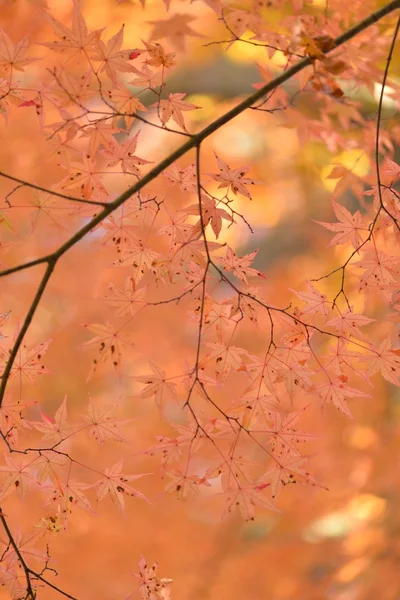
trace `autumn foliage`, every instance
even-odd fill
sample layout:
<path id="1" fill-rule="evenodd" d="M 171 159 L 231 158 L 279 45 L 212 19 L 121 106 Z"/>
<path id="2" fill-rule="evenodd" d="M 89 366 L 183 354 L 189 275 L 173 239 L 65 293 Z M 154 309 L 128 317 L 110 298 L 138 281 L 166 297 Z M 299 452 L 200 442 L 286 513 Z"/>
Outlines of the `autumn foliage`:
<path id="1" fill-rule="evenodd" d="M 0 359 L 2 363 L 0 385 L 0 599 L 23 600 L 55 598 L 142 598 L 148 600 L 219 598 L 395 599 L 400 589 L 395 582 L 400 521 L 394 509 L 400 499 L 398 469 L 400 358 L 400 274 L 399 55 L 397 47 L 400 1 L 241 0 L 62 2 L 9 0 L 0 15 L 0 185 Z M 258 537 L 265 527 L 272 532 L 271 545 L 241 554 L 246 536 Z"/>

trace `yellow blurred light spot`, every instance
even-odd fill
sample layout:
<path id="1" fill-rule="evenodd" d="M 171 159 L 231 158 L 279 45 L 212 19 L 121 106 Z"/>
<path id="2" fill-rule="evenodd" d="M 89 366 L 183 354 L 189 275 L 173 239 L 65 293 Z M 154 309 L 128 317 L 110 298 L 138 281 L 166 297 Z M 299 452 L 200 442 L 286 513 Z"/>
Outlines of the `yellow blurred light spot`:
<path id="1" fill-rule="evenodd" d="M 339 581 L 344 583 L 352 581 L 354 579 L 363 572 L 368 565 L 369 562 L 367 558 L 363 557 L 364 558 L 358 558 L 351 561 L 342 567 L 338 572 L 336 578 Z"/>
<path id="2" fill-rule="evenodd" d="M 385 88 L 382 99 L 382 103 L 384 108 L 396 108 L 396 101 L 393 97 L 395 90 L 391 87 L 386 85 Z M 382 91 L 382 86 L 380 83 L 374 82 L 374 98 L 376 102 L 379 102 Z"/>
<path id="3" fill-rule="evenodd" d="M 368 157 L 365 152 L 359 149 L 350 149 L 344 151 L 337 156 L 334 160 L 334 162 L 340 164 L 350 170 L 354 174 L 360 177 L 363 177 L 369 173 L 370 167 L 370 162 Z"/>
<path id="4" fill-rule="evenodd" d="M 305 539 L 310 542 L 317 542 L 322 539 L 327 538 L 332 538 L 332 539 L 344 537 L 351 531 L 354 526 L 354 522 L 349 515 L 338 511 L 339 512 L 334 512 L 324 516 L 313 523 L 306 531 L 304 535 Z"/>
<path id="5" fill-rule="evenodd" d="M 241 40 L 247 40 L 245 41 L 237 41 L 227 50 L 225 54 L 232 62 L 241 63 L 255 63 L 259 61 L 265 62 L 266 53 L 265 49 L 261 46 L 250 43 L 246 43 L 250 37 L 254 36 L 254 32 L 247 32 L 241 36 Z"/>
<path id="6" fill-rule="evenodd" d="M 330 513 L 317 520 L 305 531 L 304 536 L 307 541 L 312 542 L 317 542 L 322 539 L 327 538 L 339 538 L 347 536 L 353 531 L 358 530 L 364 521 L 370 521 L 379 519 L 384 513 L 386 509 L 386 501 L 382 498 L 369 494 L 362 494 L 352 499 L 345 510 Z"/>
<path id="7" fill-rule="evenodd" d="M 288 11 L 288 7 L 283 6 L 278 9 L 280 10 L 268 8 L 263 15 L 270 25 L 272 25 L 276 28 L 274 30 L 278 33 L 285 33 L 282 28 L 279 31 L 279 26 L 282 22 L 286 12 L 286 15 Z"/>
<path id="8" fill-rule="evenodd" d="M 276 66 L 277 67 L 286 67 L 288 62 L 288 60 L 284 53 L 280 51 L 276 51 L 273 56 L 269 59 L 268 60 L 269 63 Z"/>
<path id="9" fill-rule="evenodd" d="M 371 428 L 364 426 L 355 426 L 350 436 L 350 444 L 356 448 L 361 449 L 365 449 L 373 445 L 377 441 L 377 437 L 375 433 Z"/>
<path id="10" fill-rule="evenodd" d="M 287 58 L 284 53 L 278 50 L 274 54 L 271 58 L 268 55 L 263 42 L 256 42 L 258 41 L 249 39 L 255 36 L 253 32 L 247 32 L 241 36 L 240 40 L 232 44 L 225 54 L 226 57 L 233 62 L 245 64 L 254 64 L 258 62 L 267 67 L 284 67 L 287 63 Z"/>
<path id="11" fill-rule="evenodd" d="M 320 171 L 321 179 L 324 187 L 327 191 L 332 192 L 333 192 L 337 184 L 339 177 L 338 179 L 328 178 L 332 170 L 332 165 L 327 165 L 323 167 L 322 167 Z"/>
<path id="12" fill-rule="evenodd" d="M 356 176 L 363 177 L 369 173 L 370 167 L 370 162 L 365 152 L 359 149 L 350 149 L 342 152 L 332 159 L 331 163 L 323 166 L 320 170 L 321 179 L 324 186 L 329 192 L 333 192 L 336 186 L 338 181 L 342 177 L 336 178 L 328 178 L 335 166 L 343 166 Z"/>
<path id="13" fill-rule="evenodd" d="M 215 114 L 216 104 L 215 99 L 208 95 L 204 94 L 192 94 L 194 95 L 187 96 L 184 100 L 195 105 L 200 107 L 200 108 L 190 112 L 192 122 L 196 122 L 204 120 L 213 118 Z"/>
<path id="14" fill-rule="evenodd" d="M 386 509 L 386 503 L 385 499 L 379 497 L 371 494 L 362 494 L 357 496 L 350 501 L 348 508 L 348 512 L 356 519 L 360 521 L 369 521 L 376 520 L 383 516 Z"/>
<path id="15" fill-rule="evenodd" d="M 313 166 L 321 168 L 327 166 L 332 160 L 332 156 L 327 149 L 325 144 L 320 143 L 315 141 L 310 141 L 302 145 L 301 152 L 299 159 L 303 163 L 307 165 L 311 163 Z M 296 128 L 296 123 L 292 125 Z M 332 165 L 331 168 L 332 171 Z"/>

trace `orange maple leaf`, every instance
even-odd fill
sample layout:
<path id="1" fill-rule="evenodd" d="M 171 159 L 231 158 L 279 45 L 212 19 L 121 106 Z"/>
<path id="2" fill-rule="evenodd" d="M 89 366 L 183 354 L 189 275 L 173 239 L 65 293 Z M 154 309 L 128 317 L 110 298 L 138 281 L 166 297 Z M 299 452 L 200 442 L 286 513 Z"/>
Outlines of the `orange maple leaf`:
<path id="1" fill-rule="evenodd" d="M 27 37 L 25 37 L 16 44 L 14 45 L 9 37 L 1 27 L 0 29 L 0 67 L 3 69 L 14 69 L 21 72 L 25 71 L 23 67 L 39 59 L 26 57 L 26 54 L 28 49 L 29 41 Z"/>
<path id="2" fill-rule="evenodd" d="M 75 0 L 74 4 L 72 22 L 72 29 L 68 29 L 64 24 L 49 15 L 47 17 L 54 32 L 59 39 L 52 42 L 42 42 L 40 44 L 58 52 L 75 55 L 79 58 L 87 59 L 87 52 L 93 49 L 96 41 L 99 39 L 104 28 L 90 32 L 87 28 L 85 20 L 80 10 L 79 3 Z"/>
<path id="3" fill-rule="evenodd" d="M 186 47 L 186 36 L 199 37 L 206 37 L 202 34 L 200 34 L 193 30 L 189 24 L 191 21 L 195 20 L 195 17 L 188 14 L 182 14 L 178 13 L 167 19 L 147 22 L 154 26 L 150 37 L 150 41 L 156 40 L 164 38 L 169 38 L 172 44 L 180 51 L 185 51 Z"/>
<path id="4" fill-rule="evenodd" d="M 123 42 L 124 25 L 122 25 L 119 31 L 113 36 L 106 43 L 100 39 L 95 40 L 95 49 L 91 56 L 93 60 L 102 62 L 99 71 L 100 72 L 105 71 L 109 77 L 113 82 L 116 81 L 117 71 L 127 72 L 131 72 L 135 70 L 129 61 L 132 56 L 137 57 L 138 50 L 120 50 Z"/>
<path id="5" fill-rule="evenodd" d="M 331 201 L 335 215 L 339 221 L 338 223 L 330 223 L 315 221 L 315 222 L 332 231 L 337 232 L 328 245 L 330 246 L 343 244 L 350 241 L 356 250 L 363 243 L 364 239 L 369 233 L 369 229 L 364 223 L 363 219 L 359 211 L 358 211 L 352 215 L 349 210 L 332 199 Z"/>
<path id="6" fill-rule="evenodd" d="M 183 101 L 183 98 L 187 95 L 184 93 L 170 93 L 167 100 L 161 100 L 151 106 L 158 106 L 161 121 L 164 126 L 171 118 L 183 129 L 187 132 L 182 111 L 194 110 L 200 108 L 199 106 Z"/>
<path id="7" fill-rule="evenodd" d="M 251 179 L 243 176 L 251 169 L 247 166 L 235 169 L 231 169 L 228 164 L 221 159 L 216 153 L 214 153 L 217 161 L 220 173 L 216 174 L 208 173 L 212 178 L 220 183 L 219 188 L 227 187 L 227 192 L 228 194 L 230 189 L 236 196 L 239 193 L 251 199 L 251 195 L 246 186 L 262 182 Z"/>

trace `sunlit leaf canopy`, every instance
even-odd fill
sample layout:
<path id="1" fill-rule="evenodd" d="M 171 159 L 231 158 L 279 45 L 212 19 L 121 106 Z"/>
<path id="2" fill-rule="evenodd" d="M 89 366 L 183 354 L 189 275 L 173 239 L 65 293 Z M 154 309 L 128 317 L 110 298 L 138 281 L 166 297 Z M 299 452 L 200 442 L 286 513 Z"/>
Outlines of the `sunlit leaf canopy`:
<path id="1" fill-rule="evenodd" d="M 312 63 L 215 131 L 176 160 L 93 227 L 57 259 L 1 277 L 0 353 L 3 364 L 0 419 L 4 457 L 0 467 L 1 531 L 0 598 L 34 598 L 31 584 L 45 600 L 64 592 L 75 598 L 141 597 L 154 599 L 299 598 L 393 599 L 398 593 L 398 488 L 399 396 L 398 303 L 399 51 L 394 45 L 397 8 L 334 50 L 333 39 L 388 3 L 371 0 L 346 5 L 340 1 L 239 2 L 137 0 L 90 2 L 16 0 L 2 5 L 0 50 L 1 164 L 1 188 L 0 259 L 2 271 L 53 253 L 138 181 L 195 135 L 307 55 Z M 29 322 L 27 317 L 49 266 L 55 267 Z M 380 167 L 377 181 L 376 146 Z"/>

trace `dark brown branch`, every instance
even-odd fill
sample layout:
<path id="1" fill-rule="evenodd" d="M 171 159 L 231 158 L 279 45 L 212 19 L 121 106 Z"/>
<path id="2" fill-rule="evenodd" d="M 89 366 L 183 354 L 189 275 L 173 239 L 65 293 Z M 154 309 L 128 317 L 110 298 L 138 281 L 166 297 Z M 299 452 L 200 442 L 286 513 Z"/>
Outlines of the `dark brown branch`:
<path id="1" fill-rule="evenodd" d="M 77 203 L 93 205 L 105 207 L 108 204 L 103 202 L 93 200 L 81 199 L 71 196 L 66 195 L 38 185 L 28 182 L 6 173 L 0 170 L 0 176 L 13 181 L 20 184 L 18 187 L 23 187 L 25 186 L 36 190 L 41 191 L 66 200 Z"/>
<path id="2" fill-rule="evenodd" d="M 36 572 L 29 568 L 24 559 L 17 545 L 6 520 L 0 508 L 0 520 L 2 524 L 10 543 L 10 545 L 13 549 L 22 568 L 26 579 L 26 588 L 27 594 L 26 596 L 27 600 L 35 600 L 36 596 L 36 593 L 32 586 L 31 576 L 32 577 L 41 581 L 65 597 L 69 598 L 71 600 L 76 600 L 76 598 L 50 582 L 39 573 Z"/>
<path id="3" fill-rule="evenodd" d="M 400 231 L 400 226 L 397 219 L 390 213 L 383 203 L 382 190 L 382 186 L 380 174 L 379 153 L 380 127 L 382 114 L 383 100 L 390 64 L 394 50 L 400 26 L 400 17 L 399 17 L 396 25 L 386 63 L 379 100 L 376 131 L 375 148 L 375 160 L 377 180 L 377 188 L 380 205 L 383 210 L 392 220 L 398 231 Z"/>

